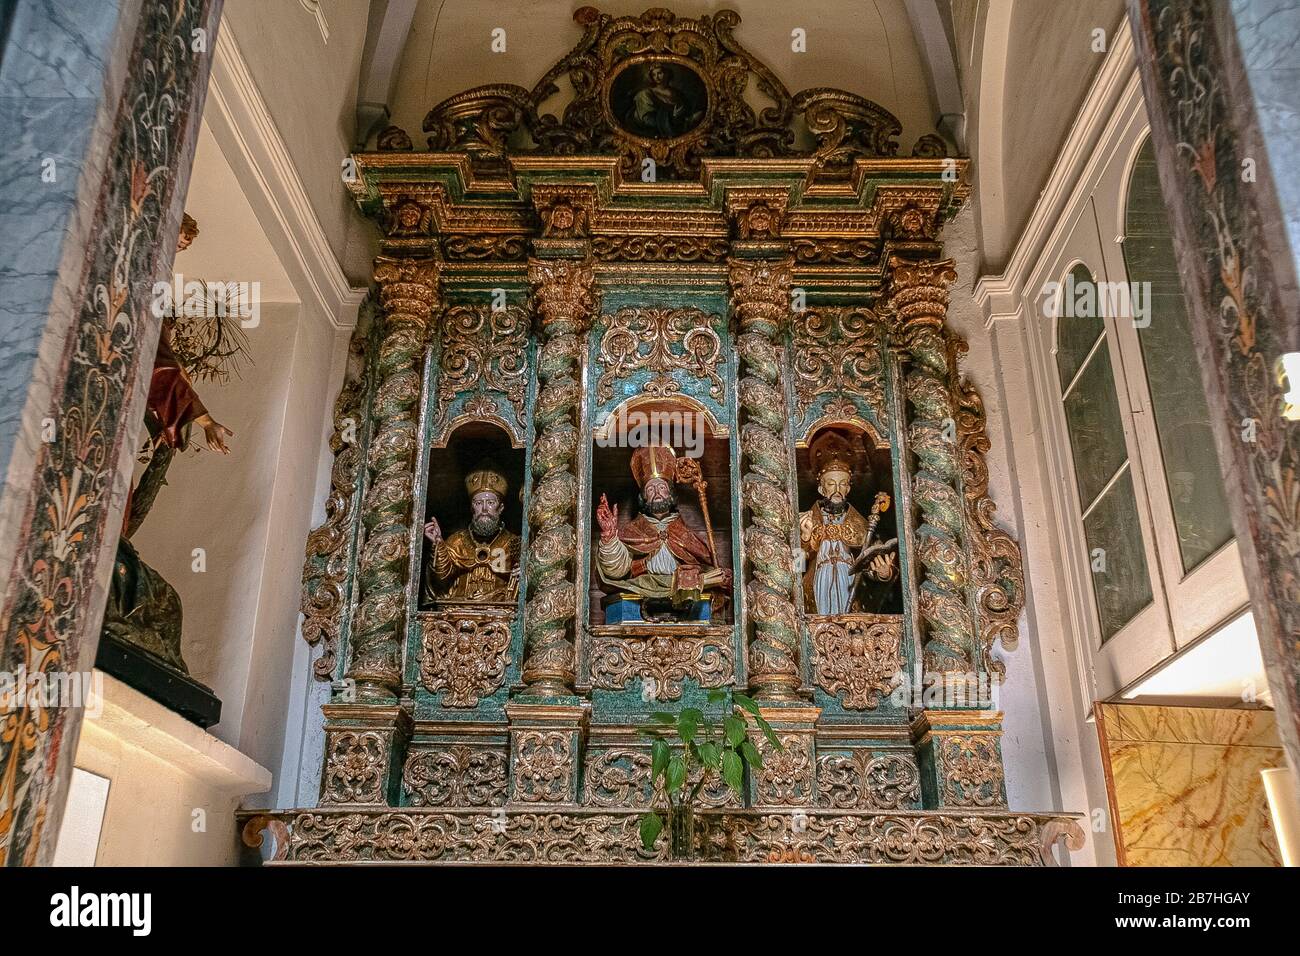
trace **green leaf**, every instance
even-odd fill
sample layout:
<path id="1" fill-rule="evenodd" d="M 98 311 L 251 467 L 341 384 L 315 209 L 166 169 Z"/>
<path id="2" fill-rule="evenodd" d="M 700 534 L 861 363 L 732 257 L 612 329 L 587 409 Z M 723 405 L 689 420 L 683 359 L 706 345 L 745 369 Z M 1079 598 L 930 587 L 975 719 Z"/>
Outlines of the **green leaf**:
<path id="1" fill-rule="evenodd" d="M 677 732 L 682 741 L 689 744 L 695 737 L 697 732 L 699 721 L 702 715 L 698 709 L 692 708 L 684 708 L 677 720 Z"/>
<path id="2" fill-rule="evenodd" d="M 761 717 L 758 706 L 754 700 L 748 696 L 740 693 L 736 693 L 732 695 L 733 701 L 744 710 L 745 710 L 757 717 Z"/>
<path id="3" fill-rule="evenodd" d="M 761 716 L 757 716 L 755 719 L 763 733 L 769 742 L 776 751 L 780 752 L 784 749 L 775 734 L 769 723 Z"/>
<path id="4" fill-rule="evenodd" d="M 666 785 L 669 793 L 674 793 L 681 789 L 685 781 L 686 775 L 686 767 L 681 757 L 675 755 L 669 761 L 666 772 Z"/>
<path id="5" fill-rule="evenodd" d="M 750 740 L 746 739 L 740 746 L 740 753 L 753 769 L 762 769 L 762 756 L 760 752 Z"/>
<path id="6" fill-rule="evenodd" d="M 705 766 L 717 770 L 721 770 L 721 751 L 715 743 L 707 742 L 700 745 L 698 749 L 700 762 Z"/>
<path id="7" fill-rule="evenodd" d="M 716 704 L 725 702 L 728 696 L 728 692 L 721 689 L 708 690 L 707 699 L 708 703 L 712 704 Z"/>
<path id="8" fill-rule="evenodd" d="M 673 726 L 678 720 L 674 714 L 667 712 L 655 712 L 650 715 L 650 719 L 657 723 Z"/>
<path id="9" fill-rule="evenodd" d="M 728 716 L 724 722 L 725 731 L 727 740 L 732 747 L 738 747 L 746 738 L 747 725 L 743 719 L 735 716 Z"/>
<path id="10" fill-rule="evenodd" d="M 653 738 L 662 738 L 663 732 L 657 728 L 647 727 L 643 726 L 637 728 L 638 735 Z"/>
<path id="11" fill-rule="evenodd" d="M 742 792 L 744 767 L 740 757 L 735 751 L 725 750 L 722 754 L 722 766 L 724 779 L 730 788 L 740 796 Z"/>
<path id="12" fill-rule="evenodd" d="M 667 743 L 659 737 L 652 742 L 652 786 L 659 775 L 665 771 L 671 757 L 671 751 Z"/>
<path id="13" fill-rule="evenodd" d="M 657 812 L 647 812 L 640 817 L 639 830 L 643 848 L 647 851 L 651 851 L 658 836 L 663 828 L 663 820 Z"/>

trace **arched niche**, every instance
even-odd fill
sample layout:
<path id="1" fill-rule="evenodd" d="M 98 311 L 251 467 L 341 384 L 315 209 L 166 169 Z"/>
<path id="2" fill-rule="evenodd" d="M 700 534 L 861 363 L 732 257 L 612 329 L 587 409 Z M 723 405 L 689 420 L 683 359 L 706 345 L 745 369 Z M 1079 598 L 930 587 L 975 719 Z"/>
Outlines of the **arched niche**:
<path id="1" fill-rule="evenodd" d="M 606 623 L 603 604 L 611 597 L 595 566 L 601 531 L 594 515 L 602 494 L 617 508 L 620 527 L 636 513 L 639 490 L 630 468 L 635 449 L 649 442 L 670 445 L 679 456 L 699 461 L 699 473 L 705 484 L 704 501 L 707 507 L 708 522 L 696 487 L 682 482 L 675 485 L 678 510 L 684 523 L 704 538 L 710 527 L 718 567 L 734 572 L 733 539 L 737 522 L 734 517 L 730 432 L 704 405 L 689 396 L 633 397 L 617 406 L 592 428 L 591 478 L 586 506 L 591 516 L 588 561 L 590 572 L 589 624 L 595 627 Z M 731 600 L 715 607 L 711 624 L 728 624 L 732 619 Z"/>
<path id="2" fill-rule="evenodd" d="M 869 516 L 877 493 L 883 491 L 889 495 L 889 506 L 880 516 L 872 541 L 885 541 L 898 538 L 898 496 L 894 481 L 890 446 L 866 420 L 845 420 L 841 419 L 810 428 L 804 439 L 796 443 L 796 462 L 798 506 L 801 516 L 819 501 L 818 482 L 814 453 L 820 438 L 829 433 L 835 433 L 844 439 L 852 449 L 853 459 L 852 487 L 848 496 L 849 504 L 865 517 Z M 901 614 L 903 609 L 902 585 L 896 580 L 890 583 L 865 582 L 861 590 L 862 612 L 873 614 Z"/>
<path id="3" fill-rule="evenodd" d="M 507 429 L 496 422 L 484 419 L 465 419 L 448 433 L 445 441 L 429 450 L 429 470 L 423 520 L 438 519 L 444 538 L 468 526 L 470 518 L 470 499 L 465 483 L 467 476 L 485 463 L 491 461 L 509 483 L 504 498 L 503 524 L 516 535 L 523 535 L 523 490 L 525 486 L 525 450 L 514 445 Z M 425 538 L 422 543 L 421 582 L 425 581 L 432 550 Z M 420 603 L 423 608 L 430 606 L 422 585 Z"/>

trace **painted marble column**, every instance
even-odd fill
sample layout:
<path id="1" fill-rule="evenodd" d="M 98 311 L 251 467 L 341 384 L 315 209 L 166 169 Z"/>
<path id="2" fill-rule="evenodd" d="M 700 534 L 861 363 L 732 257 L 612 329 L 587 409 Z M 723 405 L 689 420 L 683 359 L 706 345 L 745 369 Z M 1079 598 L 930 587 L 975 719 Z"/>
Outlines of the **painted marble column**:
<path id="1" fill-rule="evenodd" d="M 797 583 L 792 548 L 794 509 L 788 495 L 789 465 L 786 430 L 788 420 L 781 363 L 776 343 L 789 321 L 792 260 L 733 259 L 728 262 L 731 304 L 738 332 L 737 349 L 742 363 L 738 388 L 741 419 L 742 486 L 745 596 L 752 632 L 749 636 L 749 687 L 757 699 L 765 701 L 795 701 L 800 699 L 799 636 L 794 590 Z"/>
<path id="2" fill-rule="evenodd" d="M 21 191 L 15 202 L 3 198 L 5 250 L 0 298 L 5 308 L 1 442 L 7 473 L 0 504 L 0 570 L 6 583 L 0 614 L 0 670 L 21 687 L 43 680 L 86 689 L 95 654 L 160 324 L 152 309 L 154 283 L 169 280 L 206 89 L 222 0 L 121 0 L 88 5 L 67 0 L 20 0 L 13 13 L 0 64 L 0 127 L 5 143 L 3 188 Z M 84 714 L 75 695 L 68 706 L 46 706 L 23 694 L 0 732 L 0 864 L 47 864 L 51 861 Z M 83 128 L 65 137 L 69 124 Z"/>
<path id="3" fill-rule="evenodd" d="M 377 389 L 372 408 L 375 433 L 367 454 L 368 479 L 363 508 L 365 535 L 359 565 L 360 596 L 352 637 L 347 678 L 355 682 L 355 698 L 358 703 L 389 703 L 397 698 L 400 687 L 400 660 L 405 631 L 407 599 L 406 588 L 410 566 L 415 477 L 423 361 L 432 319 L 438 304 L 438 268 L 432 260 L 383 258 L 377 259 L 374 274 L 384 315 L 376 365 Z"/>
<path id="4" fill-rule="evenodd" d="M 575 652 L 573 629 L 577 603 L 575 568 L 576 543 L 575 516 L 578 494 L 577 463 L 582 392 L 580 369 L 586 347 L 586 334 L 599 304 L 591 262 L 584 260 L 532 259 L 529 268 L 541 343 L 537 363 L 539 387 L 533 413 L 536 430 L 531 467 L 533 479 L 529 517 L 532 534 L 528 557 L 528 592 L 525 610 L 525 660 L 522 671 L 526 695 L 537 697 L 562 697 L 574 694 Z"/>
<path id="5" fill-rule="evenodd" d="M 1300 411 L 1295 411 L 1300 385 L 1300 208 L 1300 128 L 1297 124 L 1295 51 L 1300 45 L 1300 6 L 1290 1 L 1128 0 L 1164 201 L 1169 211 L 1197 353 L 1228 498 L 1281 737 L 1293 773 L 1300 774 L 1300 509 Z"/>

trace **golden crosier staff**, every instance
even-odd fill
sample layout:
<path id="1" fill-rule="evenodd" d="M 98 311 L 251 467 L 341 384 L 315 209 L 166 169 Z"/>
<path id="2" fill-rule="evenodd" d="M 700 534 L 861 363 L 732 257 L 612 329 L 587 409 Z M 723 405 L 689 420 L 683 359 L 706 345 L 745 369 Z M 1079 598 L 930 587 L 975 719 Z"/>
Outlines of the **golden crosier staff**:
<path id="1" fill-rule="evenodd" d="M 697 492 L 706 533 L 706 538 L 714 568 L 719 567 L 710 514 L 706 496 L 707 481 L 703 479 L 698 459 L 684 457 L 676 459 L 675 481 L 693 486 Z"/>

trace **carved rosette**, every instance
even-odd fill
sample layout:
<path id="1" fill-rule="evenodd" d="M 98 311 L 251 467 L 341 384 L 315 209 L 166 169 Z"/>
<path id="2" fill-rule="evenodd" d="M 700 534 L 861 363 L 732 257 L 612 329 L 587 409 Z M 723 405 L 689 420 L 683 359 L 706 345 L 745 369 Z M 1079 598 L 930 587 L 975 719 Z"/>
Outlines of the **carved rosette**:
<path id="1" fill-rule="evenodd" d="M 421 615 L 422 643 L 420 666 L 420 681 L 432 693 L 441 693 L 440 704 L 446 708 L 471 708 L 500 689 L 510 660 L 511 614 L 485 611 L 446 611 Z"/>
<path id="2" fill-rule="evenodd" d="M 309 645 L 323 644 L 323 652 L 313 665 L 316 680 L 329 681 L 334 678 L 343 614 L 348 594 L 349 545 L 354 531 L 354 502 L 362 459 L 361 435 L 363 430 L 362 405 L 370 377 L 364 357 L 366 338 L 358 331 L 352 337 L 344 383 L 334 407 L 333 431 L 329 442 L 334 455 L 329 493 L 325 506 L 325 519 L 308 537 L 303 573 L 303 587 L 300 609 L 303 614 L 302 635 Z"/>
<path id="3" fill-rule="evenodd" d="M 591 678 L 594 687 L 612 690 L 623 690 L 636 677 L 642 678 L 654 690 L 654 699 L 664 701 L 681 699 L 683 680 L 689 678 L 702 688 L 717 688 L 731 684 L 734 674 L 734 653 L 729 632 L 719 639 L 700 636 L 682 636 L 662 635 L 647 637 L 598 636 L 594 638 L 591 653 Z"/>
<path id="4" fill-rule="evenodd" d="M 324 764 L 320 802 L 323 806 L 344 804 L 385 805 L 394 794 L 397 774 L 393 755 L 404 746 L 410 725 L 409 718 L 395 705 L 326 704 L 323 708 L 327 719 Z"/>
<path id="5" fill-rule="evenodd" d="M 572 735 L 566 731 L 543 730 L 526 730 L 515 735 L 515 748 L 512 770 L 515 800 L 526 803 L 572 803 L 571 783 L 576 776 L 575 757 Z"/>
<path id="6" fill-rule="evenodd" d="M 904 665 L 902 650 L 902 623 L 899 617 L 865 614 L 851 614 L 838 616 L 808 616 L 813 658 L 814 680 L 818 686 L 832 696 L 838 695 L 843 708 L 851 710 L 875 710 L 882 696 L 889 693 L 902 677 Z"/>
<path id="7" fill-rule="evenodd" d="M 958 448 L 954 440 L 957 426 L 951 384 L 950 354 L 944 328 L 949 284 L 957 278 L 952 261 L 909 261 L 891 256 L 889 304 L 894 314 L 895 342 L 907 364 L 904 386 L 908 409 L 908 443 L 916 461 L 911 492 L 920 514 L 914 544 L 922 569 L 917 605 L 924 625 L 923 661 L 925 672 L 972 672 L 976 664 L 974 625 L 966 594 L 968 577 Z"/>
<path id="8" fill-rule="evenodd" d="M 1006 804 L 1004 774 L 999 745 L 999 735 L 994 733 L 972 733 L 968 734 L 934 734 L 935 759 L 943 777 L 943 806 L 995 808 Z"/>
<path id="9" fill-rule="evenodd" d="M 886 810 L 919 808 L 921 797 L 920 773 L 912 753 L 876 753 L 862 748 L 840 753 L 819 753 L 817 761 L 818 800 L 820 806 L 842 809 L 873 809 Z"/>
<path id="10" fill-rule="evenodd" d="M 503 806 L 506 801 L 508 785 L 506 752 L 501 750 L 457 744 L 452 745 L 436 744 L 434 749 L 412 749 L 402 773 L 403 786 L 411 806 L 449 807 L 468 807 Z"/>
<path id="11" fill-rule="evenodd" d="M 732 305 L 739 334 L 736 342 L 742 365 L 738 391 L 741 412 L 742 500 L 745 504 L 744 530 L 747 612 L 753 626 L 749 642 L 750 685 L 756 696 L 768 699 L 795 699 L 800 685 L 797 620 L 794 599 L 795 577 L 791 541 L 793 511 L 787 492 L 791 466 L 786 448 L 787 419 L 784 382 L 776 342 L 789 317 L 792 261 L 731 260 L 728 265 Z"/>
<path id="12" fill-rule="evenodd" d="M 814 801 L 814 740 L 810 725 L 807 732 L 786 732 L 778 729 L 775 733 L 783 748 L 777 751 L 762 733 L 751 737 L 762 756 L 762 767 L 754 773 L 752 784 L 756 806 L 811 806 Z"/>
<path id="13" fill-rule="evenodd" d="M 584 354 L 586 332 L 599 304 L 591 262 L 533 259 L 529 268 L 542 342 L 538 358 L 539 387 L 533 412 L 537 432 L 532 455 L 533 486 L 529 516 L 532 533 L 528 558 L 529 593 L 525 610 L 526 656 L 522 676 L 530 694 L 555 697 L 573 693 L 574 647 L 571 625 L 576 612 L 575 571 L 576 536 L 575 517 L 578 483 L 576 472 L 581 408 L 580 364 Z"/>
<path id="14" fill-rule="evenodd" d="M 368 480 L 364 506 L 365 540 L 361 549 L 359 569 L 360 599 L 351 642 L 352 657 L 347 676 L 355 681 L 358 701 L 385 701 L 398 695 L 400 649 L 404 626 L 416 460 L 418 407 L 421 391 L 421 371 L 431 318 L 438 304 L 437 265 L 427 260 L 379 258 L 374 272 L 384 314 L 376 364 L 377 388 L 371 413 L 375 432 L 368 450 Z"/>

